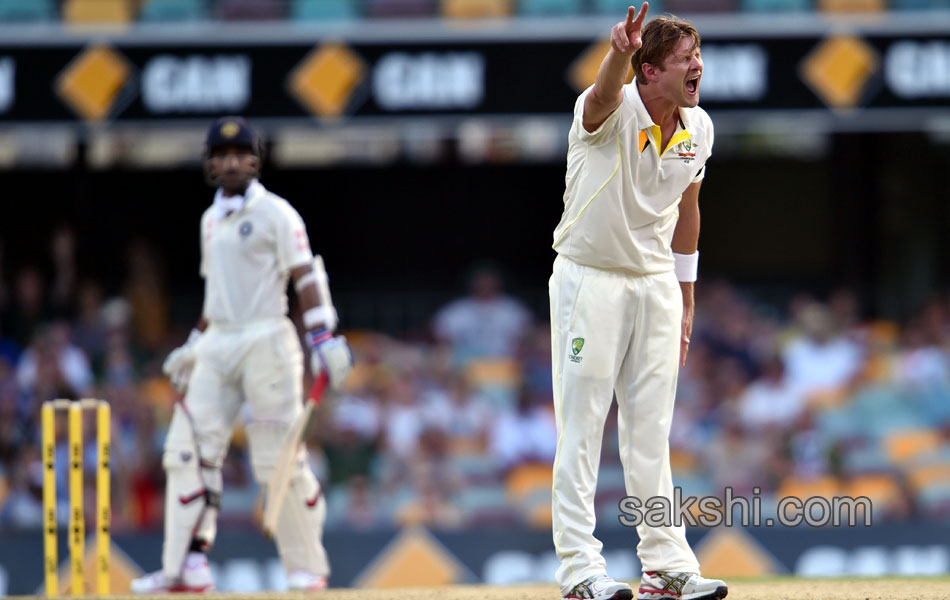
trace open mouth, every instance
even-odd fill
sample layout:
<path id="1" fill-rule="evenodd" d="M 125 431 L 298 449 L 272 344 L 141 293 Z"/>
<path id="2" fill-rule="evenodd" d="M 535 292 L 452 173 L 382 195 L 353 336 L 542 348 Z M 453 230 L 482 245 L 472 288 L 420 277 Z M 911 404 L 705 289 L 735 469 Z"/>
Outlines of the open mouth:
<path id="1" fill-rule="evenodd" d="M 698 92 L 698 88 L 699 80 L 701 75 L 696 75 L 686 81 L 685 88 L 688 94 L 694 95 Z"/>

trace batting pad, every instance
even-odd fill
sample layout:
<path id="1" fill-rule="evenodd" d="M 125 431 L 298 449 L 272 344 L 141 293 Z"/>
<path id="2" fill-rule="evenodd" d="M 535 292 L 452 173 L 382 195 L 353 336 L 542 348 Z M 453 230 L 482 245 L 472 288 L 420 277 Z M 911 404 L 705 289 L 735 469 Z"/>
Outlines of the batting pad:
<path id="1" fill-rule="evenodd" d="M 209 544 L 213 544 L 216 534 L 216 522 L 223 483 L 220 467 L 199 467 L 199 459 L 194 451 L 166 449 L 162 459 L 166 474 L 165 531 L 162 561 L 164 574 L 171 580 L 179 578 L 193 538 L 199 537 Z"/>
<path id="2" fill-rule="evenodd" d="M 287 493 L 282 504 L 280 515 L 274 535 L 279 555 L 288 574 L 297 570 L 303 570 L 319 576 L 329 575 L 329 565 L 325 549 L 322 544 L 322 535 L 326 512 L 326 503 L 319 484 L 309 467 L 306 451 L 302 447 L 295 458 L 296 463 Z M 290 425 L 268 422 L 264 423 L 249 423 L 246 428 L 250 450 L 252 468 L 256 480 L 262 485 L 266 484 L 280 451 Z"/>

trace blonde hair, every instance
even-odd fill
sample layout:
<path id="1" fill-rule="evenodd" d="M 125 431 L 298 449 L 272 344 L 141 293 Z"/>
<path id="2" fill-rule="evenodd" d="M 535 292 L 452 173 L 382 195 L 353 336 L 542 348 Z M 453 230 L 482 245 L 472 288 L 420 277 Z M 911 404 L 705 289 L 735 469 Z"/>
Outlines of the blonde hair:
<path id="1" fill-rule="evenodd" d="M 672 15 L 658 17 L 652 20 L 644 27 L 641 35 L 642 45 L 632 56 L 631 62 L 637 81 L 646 82 L 642 67 L 645 63 L 654 65 L 662 69 L 663 62 L 672 54 L 683 37 L 688 36 L 694 40 L 696 49 L 700 46 L 700 37 L 695 27 L 689 23 Z"/>

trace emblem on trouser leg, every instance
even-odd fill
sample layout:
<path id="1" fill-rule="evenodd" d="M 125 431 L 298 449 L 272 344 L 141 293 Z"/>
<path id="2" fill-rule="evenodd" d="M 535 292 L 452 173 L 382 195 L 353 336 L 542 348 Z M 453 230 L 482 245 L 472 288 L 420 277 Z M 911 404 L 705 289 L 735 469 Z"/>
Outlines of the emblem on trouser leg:
<path id="1" fill-rule="evenodd" d="M 584 338 L 579 337 L 571 339 L 571 348 L 572 354 L 568 357 L 571 362 L 580 363 L 583 359 L 583 357 L 579 356 L 584 346 L 585 341 Z"/>

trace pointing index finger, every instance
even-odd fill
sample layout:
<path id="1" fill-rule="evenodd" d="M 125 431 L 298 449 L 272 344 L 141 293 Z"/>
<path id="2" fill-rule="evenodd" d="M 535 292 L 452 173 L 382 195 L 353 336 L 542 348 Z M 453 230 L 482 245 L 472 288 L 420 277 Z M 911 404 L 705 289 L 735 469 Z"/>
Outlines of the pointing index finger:
<path id="1" fill-rule="evenodd" d="M 637 10 L 632 6 L 628 6 L 628 12 L 626 18 L 626 22 L 625 22 L 627 26 L 631 25 L 634 21 L 634 16 Z"/>

